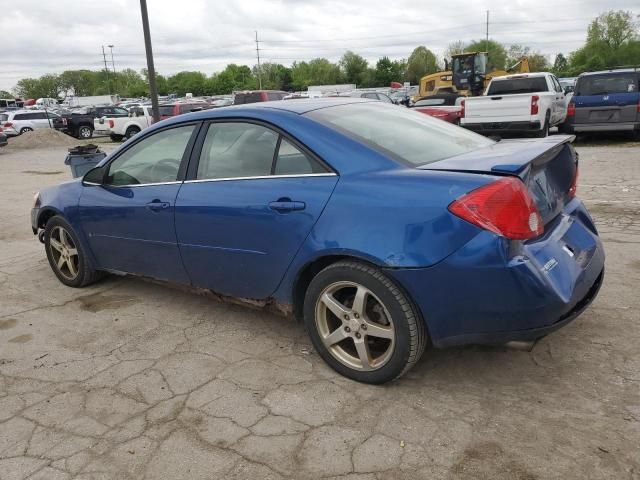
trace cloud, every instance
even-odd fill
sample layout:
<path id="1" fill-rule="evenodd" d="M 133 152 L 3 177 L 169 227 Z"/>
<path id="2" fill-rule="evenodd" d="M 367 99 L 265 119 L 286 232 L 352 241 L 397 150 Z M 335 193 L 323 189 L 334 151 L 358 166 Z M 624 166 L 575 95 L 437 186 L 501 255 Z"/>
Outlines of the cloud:
<path id="1" fill-rule="evenodd" d="M 457 0 L 422 3 L 415 0 L 246 0 L 240 1 L 204 0 L 148 0 L 151 30 L 156 68 L 160 73 L 169 74 L 194 68 L 209 74 L 232 62 L 251 65 L 255 63 L 255 29 L 259 32 L 263 60 L 287 64 L 320 56 L 336 60 L 349 48 L 374 61 L 384 54 L 394 58 L 407 57 L 415 46 L 424 44 L 441 56 L 448 44 L 456 40 L 471 40 L 485 37 L 485 10 L 490 9 L 490 37 L 500 42 L 524 44 L 550 55 L 574 50 L 583 43 L 589 21 L 604 9 L 634 9 L 635 0 L 610 0 L 604 8 L 601 1 L 593 0 L 550 1 L 513 1 L 485 0 L 481 2 Z M 138 0 L 22 0 L 4 8 L 0 21 L 3 48 L 0 89 L 10 89 L 21 78 L 78 68 L 99 69 L 103 64 L 101 45 L 113 44 L 116 68 L 144 68 L 146 64 Z"/>

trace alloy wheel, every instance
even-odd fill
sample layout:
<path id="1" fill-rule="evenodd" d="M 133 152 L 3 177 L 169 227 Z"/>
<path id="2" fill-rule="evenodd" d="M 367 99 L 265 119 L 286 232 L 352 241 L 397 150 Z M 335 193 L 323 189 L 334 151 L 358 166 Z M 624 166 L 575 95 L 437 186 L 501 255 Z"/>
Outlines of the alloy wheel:
<path id="1" fill-rule="evenodd" d="M 341 281 L 330 285 L 323 290 L 316 303 L 315 319 L 317 330 L 323 343 L 334 358 L 349 368 L 361 371 L 372 371 L 383 367 L 391 358 L 395 344 L 395 331 L 391 316 L 382 302 L 371 290 L 355 282 Z"/>
<path id="2" fill-rule="evenodd" d="M 49 246 L 54 262 L 59 273 L 68 280 L 73 280 L 78 276 L 79 268 L 79 256 L 77 248 L 71 236 L 67 230 L 60 226 L 56 226 L 51 232 L 49 240 Z"/>

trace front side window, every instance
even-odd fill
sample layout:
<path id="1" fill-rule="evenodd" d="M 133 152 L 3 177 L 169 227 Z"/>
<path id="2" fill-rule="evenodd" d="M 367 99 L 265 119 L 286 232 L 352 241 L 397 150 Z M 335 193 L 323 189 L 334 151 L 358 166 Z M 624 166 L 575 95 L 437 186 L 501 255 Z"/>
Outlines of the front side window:
<path id="1" fill-rule="evenodd" d="M 131 147 L 109 164 L 106 184 L 116 186 L 162 183 L 176 181 L 179 168 L 195 126 L 189 125 L 161 131 L 145 138 Z"/>
<path id="2" fill-rule="evenodd" d="M 416 166 L 428 164 L 446 158 L 465 153 L 494 144 L 492 140 L 421 113 L 392 105 L 376 102 L 340 105 L 311 111 L 306 116 L 339 131 L 401 163 Z"/>

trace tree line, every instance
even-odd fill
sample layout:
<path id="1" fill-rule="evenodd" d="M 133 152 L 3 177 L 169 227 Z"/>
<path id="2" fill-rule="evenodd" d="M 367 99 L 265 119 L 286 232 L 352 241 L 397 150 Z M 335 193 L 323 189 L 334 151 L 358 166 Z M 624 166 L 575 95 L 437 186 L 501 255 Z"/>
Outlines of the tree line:
<path id="1" fill-rule="evenodd" d="M 309 61 L 295 61 L 290 67 L 277 63 L 263 63 L 260 67 L 230 64 L 222 71 L 210 75 L 197 71 L 183 71 L 170 76 L 156 75 L 160 95 L 176 94 L 180 96 L 190 93 L 196 96 L 229 94 L 233 91 L 257 89 L 261 83 L 263 89 L 301 91 L 312 85 L 352 83 L 360 87 L 388 86 L 392 81 L 418 83 L 421 76 L 444 69 L 445 65 L 426 46 L 417 46 L 406 59 L 393 60 L 385 56 L 371 64 L 362 56 L 352 51 L 345 52 L 338 62 L 334 63 L 325 58 L 316 58 Z M 528 57 L 531 71 L 552 71 L 560 76 L 574 76 L 583 72 L 628 65 L 640 66 L 640 42 L 636 17 L 628 11 L 609 11 L 598 16 L 589 24 L 585 43 L 582 47 L 566 56 L 559 52 L 551 65 L 545 55 L 519 44 L 504 45 L 492 40 L 482 40 L 465 43 L 460 41 L 450 44 L 445 55 L 450 59 L 453 54 L 478 51 L 488 51 L 488 69 L 505 69 L 515 64 L 524 56 Z M 141 97 L 149 94 L 146 70 L 123 69 L 117 72 L 104 69 L 99 71 L 85 70 L 68 70 L 58 74 L 47 74 L 37 78 L 20 79 L 13 90 L 13 94 L 22 98 L 59 97 L 72 94 L 83 96 L 116 93 L 123 97 Z M 12 96 L 9 92 L 0 91 L 0 97 L 6 98 Z"/>

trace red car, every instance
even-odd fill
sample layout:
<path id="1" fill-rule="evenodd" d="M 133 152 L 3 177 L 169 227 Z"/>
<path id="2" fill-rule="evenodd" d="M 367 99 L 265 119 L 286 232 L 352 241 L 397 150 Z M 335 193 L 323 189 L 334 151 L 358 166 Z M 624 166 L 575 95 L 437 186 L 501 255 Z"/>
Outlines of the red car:
<path id="1" fill-rule="evenodd" d="M 161 104 L 159 107 L 161 120 L 186 113 L 212 108 L 205 102 L 174 102 L 176 103 Z"/>
<path id="2" fill-rule="evenodd" d="M 444 96 L 438 96 L 424 97 L 420 99 L 412 106 L 410 108 L 420 112 L 431 116 L 457 125 L 462 115 L 463 107 L 461 104 L 455 105 L 460 102 L 457 96 L 450 95 Z"/>

